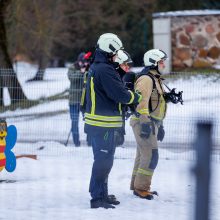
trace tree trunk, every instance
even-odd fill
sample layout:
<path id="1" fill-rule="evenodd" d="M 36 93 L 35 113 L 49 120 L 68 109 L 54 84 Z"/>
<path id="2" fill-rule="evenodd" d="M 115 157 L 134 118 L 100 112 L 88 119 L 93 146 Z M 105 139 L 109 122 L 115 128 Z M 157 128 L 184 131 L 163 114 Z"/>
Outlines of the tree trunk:
<path id="1" fill-rule="evenodd" d="M 0 78 L 0 106 L 3 106 L 3 83 L 1 77 Z"/>
<path id="2" fill-rule="evenodd" d="M 28 82 L 35 81 L 43 81 L 43 79 L 46 67 L 47 67 L 47 62 L 48 60 L 46 56 L 43 56 L 43 53 L 40 57 L 39 61 L 39 65 L 38 70 L 34 78 L 28 80 Z"/>
<path id="3" fill-rule="evenodd" d="M 8 5 L 10 4 L 11 0 L 2 0 L 0 3 L 0 79 L 1 89 L 0 96 L 1 94 L 0 100 L 0 104 L 3 105 L 3 87 L 8 87 L 9 92 L 11 100 L 11 104 L 15 103 L 21 100 L 27 100 L 27 98 L 23 92 L 21 86 L 13 69 L 13 66 L 8 52 L 7 45 L 7 37 L 5 24 L 4 19 L 4 12 Z"/>

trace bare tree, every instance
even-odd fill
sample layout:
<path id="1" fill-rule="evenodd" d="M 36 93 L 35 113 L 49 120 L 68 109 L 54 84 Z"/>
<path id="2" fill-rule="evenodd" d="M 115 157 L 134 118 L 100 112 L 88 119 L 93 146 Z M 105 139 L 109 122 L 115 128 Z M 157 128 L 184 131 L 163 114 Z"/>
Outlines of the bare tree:
<path id="1" fill-rule="evenodd" d="M 11 2 L 11 0 L 1 0 L 0 3 L 0 68 L 1 66 L 0 73 L 0 83 L 1 87 L 0 94 L 0 105 L 3 106 L 3 87 L 7 87 L 10 95 L 11 100 L 11 104 L 15 103 L 21 100 L 25 100 L 27 99 L 24 93 L 23 92 L 20 84 L 13 69 L 12 63 L 8 52 L 8 43 L 6 30 L 5 23 L 5 13 L 6 9 Z"/>
<path id="2" fill-rule="evenodd" d="M 34 0 L 33 2 L 33 6 L 34 14 L 36 21 L 37 26 L 36 24 L 35 32 L 36 36 L 35 41 L 36 39 L 36 45 L 35 50 L 32 51 L 32 54 L 34 51 L 34 55 L 37 59 L 38 63 L 38 70 L 35 77 L 29 81 L 43 80 L 44 73 L 48 63 L 50 57 L 53 44 L 54 36 L 56 33 L 57 26 L 58 24 L 56 19 L 59 14 L 59 2 L 58 0 L 54 1 L 55 0 L 45 2 L 45 1 Z"/>
<path id="3" fill-rule="evenodd" d="M 61 15 L 62 11 L 62 7 L 61 0 L 46 0 L 48 1 L 40 0 L 27 1 L 25 0 L 14 0 L 10 6 L 10 10 L 8 10 L 7 19 L 10 23 L 7 29 L 12 47 L 10 47 L 10 55 L 12 56 L 19 53 L 24 54 L 29 58 L 34 61 L 38 64 L 38 70 L 34 78 L 29 81 L 43 80 L 44 71 L 48 64 L 48 62 L 51 57 L 51 53 L 54 43 L 60 39 L 63 40 L 60 36 L 66 34 L 60 30 L 63 29 L 63 25 L 61 21 L 62 17 Z"/>

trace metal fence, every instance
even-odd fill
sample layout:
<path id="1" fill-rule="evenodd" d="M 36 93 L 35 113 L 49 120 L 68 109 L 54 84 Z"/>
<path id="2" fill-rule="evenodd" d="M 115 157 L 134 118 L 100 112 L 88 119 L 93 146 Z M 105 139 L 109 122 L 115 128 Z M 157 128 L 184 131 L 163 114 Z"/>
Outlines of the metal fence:
<path id="1" fill-rule="evenodd" d="M 58 142 L 62 144 L 66 143 L 71 127 L 71 123 L 69 107 L 69 92 L 77 92 L 82 86 L 79 79 L 83 76 L 77 75 L 73 75 L 68 78 L 68 69 L 47 69 L 44 74 L 44 81 L 27 81 L 35 75 L 35 69 L 31 69 L 31 67 L 23 66 L 16 73 L 10 70 L 0 69 L 0 81 L 1 85 L 0 100 L 0 118 L 6 118 L 8 124 L 14 124 L 18 130 L 18 143 L 25 143 L 48 142 Z M 214 128 L 213 137 L 214 153 L 213 157 L 216 161 L 220 161 L 220 138 L 218 134 L 220 133 L 220 110 L 220 74 L 211 73 L 205 74 L 193 73 L 173 73 L 165 76 L 165 83 L 171 88 L 177 88 L 176 91 L 183 91 L 183 96 L 184 104 L 168 104 L 166 119 L 164 121 L 165 133 L 165 139 L 159 146 L 162 150 L 161 157 L 168 158 L 172 156 L 175 158 L 194 159 L 194 153 L 192 150 L 192 144 L 196 136 L 195 123 L 199 120 L 212 120 Z M 128 120 L 126 122 L 126 130 L 125 141 L 122 147 L 126 149 L 120 157 L 134 157 L 129 153 L 129 149 L 136 147 L 134 136 Z M 79 115 L 79 129 L 81 144 L 82 147 L 87 147 L 86 140 L 86 136 L 84 133 L 84 123 L 82 114 Z M 74 147 L 71 135 L 67 147 Z M 71 80 L 75 80 L 75 87 L 70 88 Z"/>

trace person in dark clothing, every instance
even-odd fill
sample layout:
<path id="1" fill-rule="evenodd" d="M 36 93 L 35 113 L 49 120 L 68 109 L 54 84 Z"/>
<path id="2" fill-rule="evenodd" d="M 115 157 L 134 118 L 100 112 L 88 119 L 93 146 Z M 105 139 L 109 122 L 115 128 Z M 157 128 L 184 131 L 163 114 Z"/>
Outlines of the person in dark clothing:
<path id="1" fill-rule="evenodd" d="M 79 134 L 78 123 L 79 125 L 79 117 L 80 103 L 83 85 L 83 75 L 88 64 L 89 63 L 85 56 L 87 54 L 83 52 L 78 55 L 77 61 L 74 64 L 69 67 L 68 72 L 68 77 L 70 81 L 69 98 L 70 117 L 71 119 L 71 131 L 74 145 L 77 147 L 81 146 L 80 145 Z"/>
<path id="2" fill-rule="evenodd" d="M 139 93 L 126 90 L 119 75 L 116 70 L 114 61 L 115 61 L 118 50 L 122 49 L 122 43 L 118 36 L 110 33 L 107 33 L 100 36 L 95 53 L 93 62 L 88 72 L 88 78 L 86 86 L 86 101 L 85 124 L 85 132 L 91 136 L 92 146 L 94 158 L 89 190 L 92 198 L 90 201 L 91 208 L 97 208 L 101 207 L 106 208 L 115 208 L 115 205 L 119 204 L 120 202 L 116 200 L 116 196 L 108 194 L 108 177 L 113 165 L 113 162 L 115 150 L 115 132 L 123 127 L 121 104 L 139 103 L 143 97 Z"/>
<path id="3" fill-rule="evenodd" d="M 126 76 L 125 75 L 129 72 L 131 67 L 132 67 L 133 63 L 133 62 L 129 54 L 130 53 L 128 53 L 124 50 L 119 50 L 117 53 L 115 60 L 116 63 L 118 63 L 118 67 L 116 68 L 119 74 L 121 79 L 124 79 L 122 78 Z"/>
<path id="4" fill-rule="evenodd" d="M 116 55 L 115 62 L 117 67 L 116 68 L 117 72 L 118 72 L 121 79 L 124 85 L 124 83 L 123 78 L 127 75 L 130 70 L 130 69 L 132 66 L 133 62 L 129 54 L 124 50 L 119 50 Z M 127 116 L 128 106 L 129 105 L 123 104 L 122 107 L 122 111 L 123 125 L 121 129 L 116 131 L 115 132 L 115 142 L 116 146 L 120 146 L 123 145 L 124 141 L 124 137 L 126 133 L 125 130 L 125 121 Z M 131 91 L 133 91 L 132 89 Z"/>

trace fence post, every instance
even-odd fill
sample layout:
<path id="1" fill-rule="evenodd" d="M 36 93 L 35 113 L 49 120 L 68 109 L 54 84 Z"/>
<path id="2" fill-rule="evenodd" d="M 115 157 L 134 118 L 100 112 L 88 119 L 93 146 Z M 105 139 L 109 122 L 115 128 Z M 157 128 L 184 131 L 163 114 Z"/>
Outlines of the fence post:
<path id="1" fill-rule="evenodd" d="M 212 143 L 211 135 L 212 133 L 212 123 L 210 122 L 203 123 L 199 122 L 197 125 L 197 137 L 195 145 L 197 154 L 197 163 L 195 168 L 196 182 L 196 194 L 195 215 L 195 220 L 209 220 L 209 189 L 211 173 L 210 166 L 210 162 Z"/>

